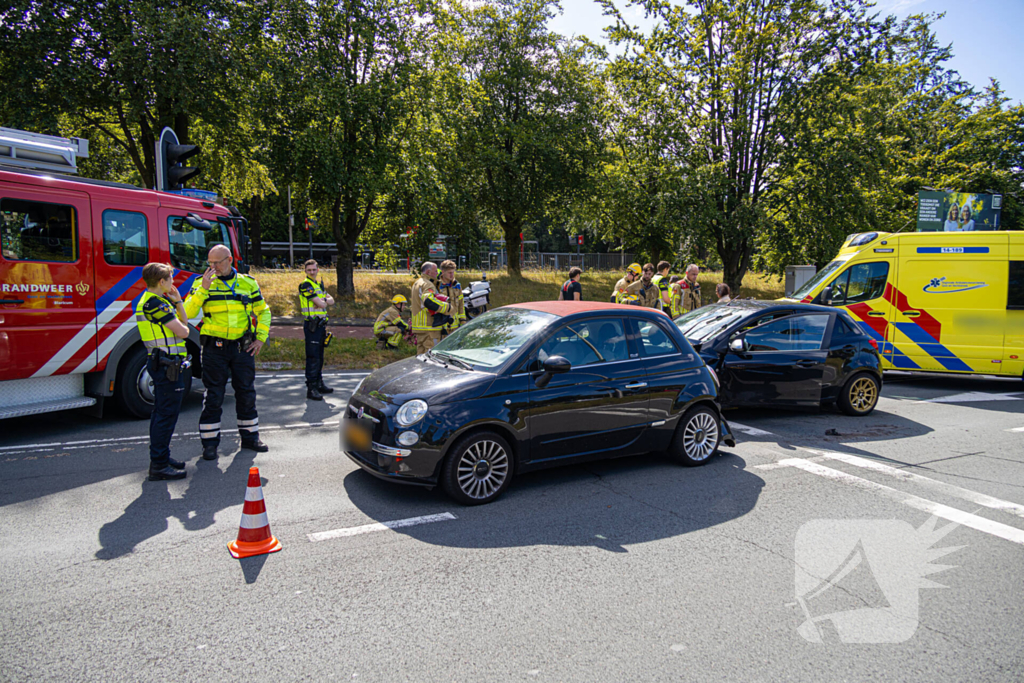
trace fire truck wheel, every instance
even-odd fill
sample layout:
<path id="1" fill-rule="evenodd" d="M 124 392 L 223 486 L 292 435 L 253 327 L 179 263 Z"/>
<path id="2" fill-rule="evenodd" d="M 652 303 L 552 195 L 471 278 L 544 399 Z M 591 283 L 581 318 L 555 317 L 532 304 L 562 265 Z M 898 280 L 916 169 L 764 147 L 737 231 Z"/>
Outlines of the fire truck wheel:
<path id="1" fill-rule="evenodd" d="M 142 419 L 148 419 L 152 413 L 153 405 L 153 386 L 146 367 L 147 356 L 145 348 L 141 344 L 127 353 L 123 359 L 118 369 L 115 387 L 115 393 L 119 407 L 126 413 L 131 416 Z M 191 390 L 192 378 L 191 370 L 186 370 L 184 378 L 184 393 L 186 397 Z"/>

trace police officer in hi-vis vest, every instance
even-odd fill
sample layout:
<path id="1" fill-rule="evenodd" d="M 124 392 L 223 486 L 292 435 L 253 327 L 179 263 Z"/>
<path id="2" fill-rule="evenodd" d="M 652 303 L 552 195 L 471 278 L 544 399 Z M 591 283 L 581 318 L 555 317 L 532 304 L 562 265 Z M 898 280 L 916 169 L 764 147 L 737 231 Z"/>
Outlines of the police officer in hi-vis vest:
<path id="1" fill-rule="evenodd" d="M 307 389 L 307 400 L 323 400 L 323 394 L 333 393 L 333 389 L 325 385 L 322 376 L 325 342 L 327 331 L 327 307 L 334 304 L 334 299 L 325 291 L 322 281 L 318 282 L 318 262 L 314 259 L 308 259 L 304 265 L 306 278 L 299 286 L 300 301 L 302 314 L 306 356 L 305 377 Z"/>
<path id="2" fill-rule="evenodd" d="M 200 329 L 202 345 L 202 379 L 206 388 L 199 427 L 204 459 L 215 460 L 220 439 L 222 404 L 229 376 L 235 393 L 237 423 L 242 447 L 264 453 L 270 449 L 259 437 L 255 386 L 255 359 L 269 336 L 271 313 L 254 278 L 236 272 L 230 250 L 225 245 L 215 245 L 208 252 L 208 267 L 200 281 L 196 282 L 185 302 L 185 312 L 190 319 L 203 311 L 203 321 Z"/>
<path id="3" fill-rule="evenodd" d="M 150 460 L 149 477 L 150 481 L 183 479 L 186 475 L 184 463 L 171 458 L 169 446 L 184 395 L 184 373 L 190 371 L 185 363 L 187 357 L 184 340 L 189 336 L 188 321 L 181 298 L 173 283 L 173 269 L 169 264 L 149 263 L 142 269 L 142 276 L 147 288 L 143 293 L 135 309 L 137 323 L 142 341 L 148 352 L 147 370 L 153 382 L 154 394 L 154 406 L 150 421 Z"/>
<path id="4" fill-rule="evenodd" d="M 435 325 L 435 313 L 440 318 L 446 316 L 452 310 L 449 302 L 439 299 L 437 290 L 434 282 L 438 273 L 437 265 L 428 261 L 421 264 L 421 276 L 414 284 L 411 291 L 411 300 L 410 305 L 412 317 L 411 326 L 417 340 L 417 354 L 423 354 L 434 346 L 440 339 L 444 325 Z"/>

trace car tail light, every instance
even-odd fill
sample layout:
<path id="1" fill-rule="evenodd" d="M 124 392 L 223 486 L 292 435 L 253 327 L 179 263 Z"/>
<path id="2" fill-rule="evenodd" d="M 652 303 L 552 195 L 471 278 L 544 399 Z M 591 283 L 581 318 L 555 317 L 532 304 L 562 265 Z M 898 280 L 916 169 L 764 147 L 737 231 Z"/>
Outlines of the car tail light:
<path id="1" fill-rule="evenodd" d="M 878 352 L 879 348 L 877 341 L 873 339 L 869 339 L 869 342 L 873 348 Z"/>

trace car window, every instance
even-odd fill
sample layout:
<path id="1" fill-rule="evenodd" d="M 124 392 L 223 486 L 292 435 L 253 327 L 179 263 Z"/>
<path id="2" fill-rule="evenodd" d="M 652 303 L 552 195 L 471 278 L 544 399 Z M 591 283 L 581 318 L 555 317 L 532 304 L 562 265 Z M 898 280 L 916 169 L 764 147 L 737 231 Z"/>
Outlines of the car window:
<path id="1" fill-rule="evenodd" d="M 1008 310 L 1019 310 L 1024 309 L 1024 261 L 1010 261 L 1009 265 L 1007 307 Z"/>
<path id="2" fill-rule="evenodd" d="M 193 227 L 186 223 L 183 217 L 169 217 L 168 222 L 169 243 L 171 264 L 176 268 L 193 273 L 204 273 L 207 267 L 207 258 L 209 250 L 215 245 L 224 245 L 230 248 L 231 244 L 226 227 L 218 222 L 210 221 L 213 227 L 211 230 L 201 230 Z"/>
<path id="3" fill-rule="evenodd" d="M 637 320 L 640 333 L 641 352 L 644 357 L 651 357 L 679 353 L 679 349 L 671 338 L 659 324 Z"/>
<path id="4" fill-rule="evenodd" d="M 540 365 L 549 357 L 558 355 L 565 358 L 575 367 L 600 363 L 628 360 L 629 352 L 622 318 L 602 318 L 568 324 L 556 331 L 542 345 L 537 354 L 535 369 L 539 369 Z"/>
<path id="5" fill-rule="evenodd" d="M 753 316 L 738 327 L 734 332 L 743 332 L 768 322 L 791 315 L 794 311 L 790 310 L 779 310 L 763 315 Z"/>
<path id="6" fill-rule="evenodd" d="M 102 215 L 103 223 L 104 257 L 107 263 L 114 265 L 145 265 L 148 261 L 148 241 L 146 216 L 142 213 L 116 210 L 105 210 Z"/>
<path id="7" fill-rule="evenodd" d="M 37 261 L 67 263 L 78 261 L 78 242 L 76 212 L 74 206 L 4 198 L 0 200 L 0 245 L 4 259 L 12 261 Z"/>
<path id="8" fill-rule="evenodd" d="M 747 313 L 744 309 L 722 305 L 711 305 L 695 309 L 675 319 L 674 322 L 688 340 L 694 343 L 706 341 L 732 325 Z"/>
<path id="9" fill-rule="evenodd" d="M 797 299 L 801 299 L 810 294 L 821 282 L 830 277 L 844 265 L 850 257 L 834 260 L 828 264 L 811 279 L 804 284 L 801 288 L 792 294 L 789 298 Z"/>
<path id="10" fill-rule="evenodd" d="M 840 275 L 832 285 L 832 304 L 838 306 L 870 301 L 879 298 L 883 295 L 890 265 L 886 262 L 856 264 Z"/>
<path id="11" fill-rule="evenodd" d="M 491 369 L 502 365 L 522 346 L 533 341 L 556 317 L 550 314 L 526 309 L 503 308 L 487 312 L 462 325 L 454 332 L 434 346 L 433 351 L 473 364 L 479 369 Z"/>
<path id="12" fill-rule="evenodd" d="M 797 315 L 770 322 L 748 332 L 746 338 L 752 352 L 816 350 L 821 348 L 828 322 L 830 316 L 823 314 Z"/>

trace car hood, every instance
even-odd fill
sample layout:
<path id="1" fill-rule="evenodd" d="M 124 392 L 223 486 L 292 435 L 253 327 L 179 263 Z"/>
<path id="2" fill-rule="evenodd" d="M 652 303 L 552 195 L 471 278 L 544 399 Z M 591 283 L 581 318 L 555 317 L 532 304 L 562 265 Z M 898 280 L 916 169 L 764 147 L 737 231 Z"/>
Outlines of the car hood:
<path id="1" fill-rule="evenodd" d="M 400 405 L 412 399 L 421 399 L 432 405 L 477 398 L 494 381 L 495 376 L 488 373 L 468 371 L 452 366 L 447 367 L 419 356 L 405 359 L 388 365 L 371 373 L 360 385 L 359 393 L 369 395 L 379 400 L 396 405 Z"/>

